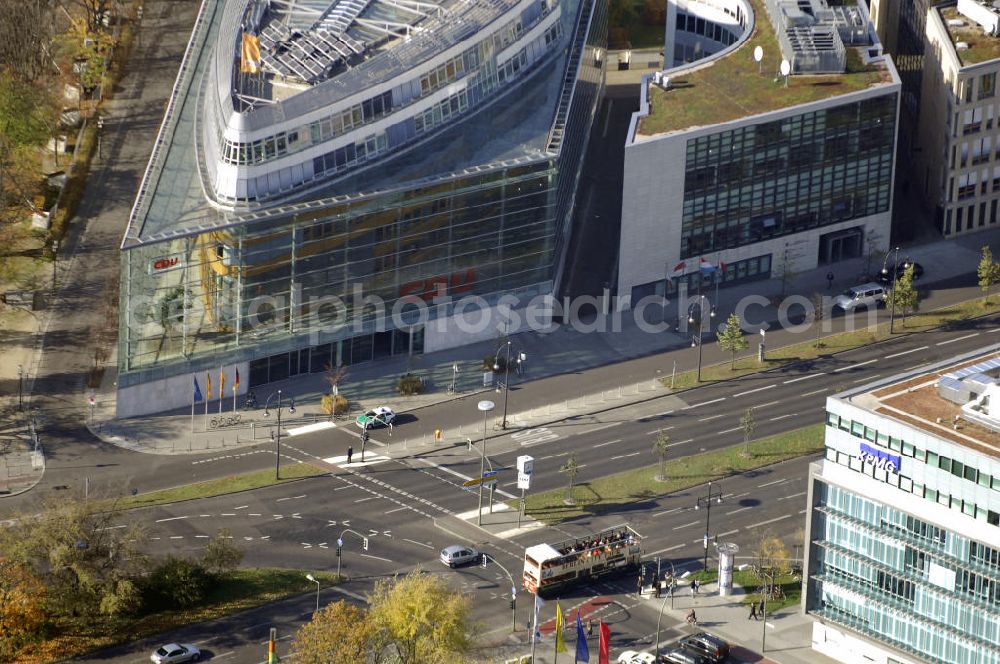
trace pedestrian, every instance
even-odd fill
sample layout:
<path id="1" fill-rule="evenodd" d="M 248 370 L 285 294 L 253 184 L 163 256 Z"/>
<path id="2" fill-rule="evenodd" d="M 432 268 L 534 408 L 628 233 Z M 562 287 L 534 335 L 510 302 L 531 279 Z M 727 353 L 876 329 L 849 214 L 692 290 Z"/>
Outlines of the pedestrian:
<path id="1" fill-rule="evenodd" d="M 750 607 L 750 613 L 748 619 L 758 620 L 757 609 L 757 602 L 752 600 Z"/>
<path id="2" fill-rule="evenodd" d="M 826 276 L 826 278 L 828 282 L 828 290 L 832 289 L 832 284 L 834 279 L 834 275 L 832 271 L 829 271 Z"/>
<path id="3" fill-rule="evenodd" d="M 347 465 L 351 464 L 352 460 L 353 452 L 353 448 L 354 447 L 350 446 L 347 449 Z"/>
<path id="4" fill-rule="evenodd" d="M 697 581 L 693 579 L 690 583 L 690 587 L 692 596 L 696 594 L 697 590 Z"/>
<path id="5" fill-rule="evenodd" d="M 587 625 L 587 636 L 592 638 L 593 634 L 593 620 L 589 618 Z"/>
<path id="6" fill-rule="evenodd" d="M 637 595 L 641 597 L 642 587 L 643 583 L 643 579 L 641 575 L 640 575 L 637 580 Z"/>
<path id="7" fill-rule="evenodd" d="M 758 611 L 759 615 L 763 618 L 765 617 L 765 599 L 762 597 L 759 603 L 759 607 Z"/>
<path id="8" fill-rule="evenodd" d="M 697 578 L 694 582 L 694 594 L 698 594 L 700 590 L 700 582 Z"/>

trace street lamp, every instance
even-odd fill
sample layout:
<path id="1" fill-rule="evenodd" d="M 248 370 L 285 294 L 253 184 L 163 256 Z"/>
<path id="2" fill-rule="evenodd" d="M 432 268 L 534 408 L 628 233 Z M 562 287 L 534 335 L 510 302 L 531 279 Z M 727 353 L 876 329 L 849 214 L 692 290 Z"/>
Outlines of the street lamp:
<path id="1" fill-rule="evenodd" d="M 703 539 L 704 554 L 703 569 L 707 571 L 708 546 L 710 527 L 710 517 L 713 500 L 717 503 L 722 503 L 722 490 L 713 491 L 712 483 L 710 480 L 707 485 L 707 492 L 706 496 L 698 497 L 695 507 L 697 511 L 703 504 L 706 508 L 706 524 Z"/>
<path id="2" fill-rule="evenodd" d="M 692 336 L 692 347 L 697 345 L 698 349 L 697 382 L 701 382 L 702 354 L 704 327 L 703 304 L 700 300 L 697 304 L 698 308 L 698 332 L 696 336 Z M 695 324 L 694 309 L 694 302 L 689 308 L 688 324 Z M 710 307 L 709 320 L 714 319 L 716 312 L 715 307 L 709 302 Z M 704 298 L 706 302 L 708 298 Z"/>
<path id="3" fill-rule="evenodd" d="M 60 244 L 58 239 L 54 239 L 52 243 L 53 260 L 52 264 L 53 266 L 53 270 L 52 289 L 54 292 L 56 288 L 57 270 L 57 256 Z"/>
<path id="4" fill-rule="evenodd" d="M 320 593 L 320 582 L 311 574 L 307 574 L 306 578 L 317 585 L 316 598 L 316 607 L 315 611 L 317 612 L 319 611 Z"/>
<path id="5" fill-rule="evenodd" d="M 504 394 L 504 403 L 501 429 L 506 429 L 506 423 L 509 387 L 509 371 L 511 360 L 511 346 L 512 342 L 508 339 L 506 343 L 506 357 L 504 371 L 504 381 L 502 387 Z M 526 354 L 520 351 L 516 358 L 518 368 L 517 373 L 520 375 L 522 363 L 526 361 Z M 499 356 L 504 347 L 500 347 L 495 355 L 495 359 L 493 367 L 494 371 L 499 371 Z"/>
<path id="6" fill-rule="evenodd" d="M 664 596 L 658 616 L 655 643 L 655 656 L 659 662 L 660 625 L 662 614 L 668 598 Z M 671 610 L 673 610 L 673 599 L 675 582 L 675 571 L 672 562 L 670 562 L 671 568 L 671 574 L 669 588 L 668 588 Z"/>
<path id="7" fill-rule="evenodd" d="M 891 252 L 893 256 L 890 305 L 890 334 L 893 334 L 894 322 L 895 300 L 895 291 L 898 268 L 898 257 L 899 247 L 897 246 L 892 251 L 887 253 L 883 261 L 883 267 L 881 271 L 883 278 L 887 278 L 889 273 L 886 263 Z"/>
<path id="8" fill-rule="evenodd" d="M 278 398 L 277 403 L 277 436 L 272 430 L 271 437 L 276 443 L 276 473 L 275 477 L 276 481 L 280 479 L 280 449 L 281 427 L 282 405 L 282 392 L 280 389 L 268 396 L 265 402 L 263 417 L 269 417 L 269 412 L 268 407 L 271 400 L 276 394 Z M 295 409 L 294 400 L 290 399 L 288 410 L 290 414 L 295 414 Z"/>
<path id="9" fill-rule="evenodd" d="M 484 429 L 481 454 L 481 464 L 479 480 L 479 490 L 477 524 L 482 525 L 483 486 L 483 476 L 485 472 L 486 449 L 488 413 L 495 408 L 494 402 L 487 400 L 483 400 L 478 403 L 478 410 L 484 413 Z"/>

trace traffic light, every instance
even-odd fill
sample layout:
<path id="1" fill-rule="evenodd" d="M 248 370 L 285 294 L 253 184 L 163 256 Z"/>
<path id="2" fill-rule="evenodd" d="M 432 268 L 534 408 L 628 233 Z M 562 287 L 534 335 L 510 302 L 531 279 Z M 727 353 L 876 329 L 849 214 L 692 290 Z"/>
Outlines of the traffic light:
<path id="1" fill-rule="evenodd" d="M 338 546 L 336 549 L 336 557 L 341 557 L 341 551 L 342 551 L 341 547 Z"/>
<path id="2" fill-rule="evenodd" d="M 515 600 L 513 599 L 511 599 L 509 603 L 510 605 L 510 609 L 513 610 L 515 609 Z"/>
<path id="3" fill-rule="evenodd" d="M 487 566 L 488 559 L 487 554 L 483 553 L 482 555 L 481 553 L 481 564 L 483 568 L 486 568 Z"/>

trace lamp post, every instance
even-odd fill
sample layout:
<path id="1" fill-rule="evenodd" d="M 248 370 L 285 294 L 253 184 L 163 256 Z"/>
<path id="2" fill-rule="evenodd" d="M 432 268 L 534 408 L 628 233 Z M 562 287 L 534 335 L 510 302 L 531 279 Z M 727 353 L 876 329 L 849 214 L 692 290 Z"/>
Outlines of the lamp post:
<path id="1" fill-rule="evenodd" d="M 18 367 L 18 396 L 19 410 L 23 410 L 23 377 L 24 373 L 23 366 L 19 364 Z"/>
<path id="2" fill-rule="evenodd" d="M 503 413 L 501 425 L 501 429 L 506 429 L 506 423 L 509 387 L 509 372 L 511 360 L 511 348 L 512 342 L 508 339 L 505 345 L 506 351 L 506 355 L 504 371 L 504 380 L 503 384 L 504 400 Z M 519 352 L 516 359 L 518 364 L 518 373 L 520 376 L 521 365 L 526 359 L 526 353 Z M 500 347 L 495 355 L 494 371 L 499 371 L 499 365 L 498 361 L 500 354 L 504 347 Z"/>
<path id="3" fill-rule="evenodd" d="M 280 389 L 268 396 L 265 404 L 263 416 L 268 418 L 269 414 L 268 406 L 272 398 L 277 394 L 277 434 L 271 431 L 271 437 L 276 443 L 276 472 L 275 477 L 276 481 L 280 479 L 280 449 L 281 427 L 282 405 L 282 392 Z M 294 400 L 290 399 L 289 413 L 294 414 L 295 412 Z"/>
<path id="4" fill-rule="evenodd" d="M 478 505 L 477 524 L 482 525 L 483 486 L 483 476 L 485 472 L 487 423 L 489 412 L 495 408 L 494 402 L 487 400 L 483 400 L 478 403 L 478 410 L 484 413 L 484 429 L 481 454 L 481 464 L 479 480 L 479 490 Z"/>
<path id="5" fill-rule="evenodd" d="M 654 648 L 657 661 L 659 661 L 660 653 L 659 649 L 660 637 L 660 624 L 663 612 L 668 598 L 664 596 L 659 612 L 657 622 L 656 635 Z M 671 610 L 673 610 L 673 589 L 675 584 L 674 569 L 672 562 L 670 563 L 671 571 L 670 584 L 668 589 L 669 593 L 669 598 L 671 605 Z"/>
<path id="6" fill-rule="evenodd" d="M 898 257 L 899 247 L 897 246 L 892 250 L 893 260 L 891 285 L 890 312 L 890 334 L 893 334 L 894 322 L 895 300 L 895 291 L 898 268 Z M 883 261 L 883 267 L 881 271 L 883 278 L 888 277 L 888 270 L 886 263 L 891 253 L 887 253 Z"/>
<path id="7" fill-rule="evenodd" d="M 692 348 L 697 344 L 698 349 L 697 382 L 701 382 L 702 352 L 704 328 L 704 302 L 709 301 L 703 296 L 699 296 L 698 309 L 698 317 L 697 321 L 698 327 L 698 332 L 696 336 L 692 336 Z M 694 309 L 694 302 L 689 308 L 688 324 L 695 324 Z M 714 319 L 716 312 L 715 307 L 709 302 L 710 311 L 709 314 L 709 320 Z"/>
<path id="8" fill-rule="evenodd" d="M 311 574 L 307 574 L 306 578 L 317 585 L 316 596 L 316 607 L 315 611 L 317 612 L 319 611 L 320 595 L 320 582 Z"/>
<path id="9" fill-rule="evenodd" d="M 57 256 L 60 244 L 58 240 L 53 240 L 52 244 L 53 258 L 52 264 L 53 266 L 53 270 L 52 289 L 54 292 L 56 288 L 57 272 Z"/>
<path id="10" fill-rule="evenodd" d="M 710 480 L 707 485 L 707 495 L 698 498 L 695 507 L 697 511 L 703 504 L 706 508 L 706 524 L 703 539 L 704 554 L 703 569 L 707 571 L 708 544 L 709 540 L 711 507 L 713 502 L 722 503 L 722 489 L 714 490 Z"/>

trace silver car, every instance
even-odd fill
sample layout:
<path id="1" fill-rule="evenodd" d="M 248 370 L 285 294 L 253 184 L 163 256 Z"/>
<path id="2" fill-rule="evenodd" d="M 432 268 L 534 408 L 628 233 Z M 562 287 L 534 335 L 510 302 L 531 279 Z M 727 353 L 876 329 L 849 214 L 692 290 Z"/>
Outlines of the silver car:
<path id="1" fill-rule="evenodd" d="M 442 562 L 452 568 L 465 564 L 472 563 L 478 560 L 480 556 L 479 551 L 473 547 L 460 545 L 452 545 L 445 548 L 441 551 L 440 558 Z"/>
<path id="2" fill-rule="evenodd" d="M 160 647 L 150 656 L 150 660 L 155 664 L 172 664 L 184 662 L 197 662 L 201 656 L 201 652 L 196 646 L 189 644 L 170 643 Z"/>

